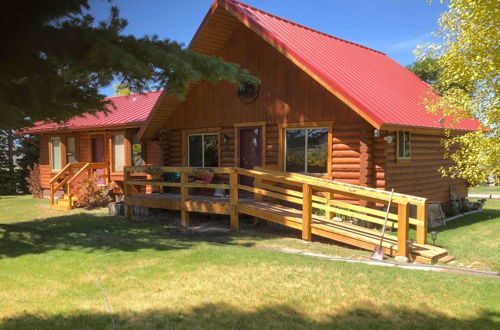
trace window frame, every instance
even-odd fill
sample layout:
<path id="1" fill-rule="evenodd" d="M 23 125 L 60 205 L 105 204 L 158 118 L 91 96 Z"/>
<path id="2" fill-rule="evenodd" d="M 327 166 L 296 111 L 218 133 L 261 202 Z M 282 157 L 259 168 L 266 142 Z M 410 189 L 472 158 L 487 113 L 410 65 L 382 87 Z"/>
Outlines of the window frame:
<path id="1" fill-rule="evenodd" d="M 120 174 L 124 173 L 123 168 L 125 166 L 127 166 L 127 136 L 126 132 L 111 132 L 113 133 L 109 133 L 110 137 L 110 164 L 111 172 L 114 173 Z M 121 171 L 116 171 L 115 168 L 115 149 L 114 151 L 115 143 L 115 136 L 119 136 L 120 135 L 124 136 L 123 137 L 123 166 Z"/>
<path id="2" fill-rule="evenodd" d="M 204 148 L 205 143 L 204 145 L 205 137 L 207 135 L 215 135 L 217 138 L 217 161 L 218 165 L 214 167 L 219 167 L 220 165 L 220 134 L 217 132 L 203 132 L 199 133 L 186 133 L 187 153 L 186 152 L 187 166 L 190 167 L 208 167 L 206 166 L 205 165 L 205 156 L 204 149 L 202 149 L 202 166 L 191 166 L 190 161 L 190 152 L 189 141 L 189 137 L 194 136 L 201 136 L 202 138 L 202 147 Z"/>
<path id="3" fill-rule="evenodd" d="M 63 151 L 62 140 L 61 136 L 53 136 L 49 138 L 49 156 L 50 170 L 55 173 L 60 172 L 64 166 L 63 165 L 63 159 L 64 159 L 63 155 Z M 51 142 L 55 139 L 59 139 L 59 169 L 54 169 L 54 161 L 53 142 Z"/>
<path id="4" fill-rule="evenodd" d="M 410 131 L 399 130 L 401 131 L 396 131 L 396 159 L 399 160 L 410 160 L 412 155 L 411 148 L 412 144 L 411 133 Z M 401 156 L 400 153 L 400 145 L 403 141 L 403 153 L 404 153 L 406 145 L 408 148 L 408 156 Z M 401 142 L 400 133 L 404 133 L 403 134 L 407 133 L 408 135 L 408 142 L 407 145 L 404 141 L 404 136 L 402 141 Z"/>
<path id="5" fill-rule="evenodd" d="M 304 172 L 305 175 L 317 176 L 325 178 L 332 178 L 332 150 L 333 128 L 334 121 L 318 121 L 316 122 L 290 123 L 282 124 L 278 124 L 279 141 L 278 150 L 279 148 L 278 159 L 278 167 L 284 171 L 286 171 L 286 129 L 313 129 L 326 128 L 328 132 L 327 139 L 328 146 L 327 155 L 327 173 L 310 173 Z M 305 162 L 307 162 L 307 158 L 306 156 Z"/>
<path id="6" fill-rule="evenodd" d="M 143 166 L 147 164 L 146 155 L 146 145 L 145 143 L 141 143 L 138 138 L 138 133 L 136 133 L 131 135 L 130 142 L 130 164 L 128 165 L 135 166 Z M 135 144 L 137 144 L 141 145 L 141 158 L 142 162 L 141 165 L 135 165 L 134 162 L 134 151 L 133 149 Z M 135 139 L 139 143 L 133 143 Z"/>
<path id="7" fill-rule="evenodd" d="M 74 157 L 76 161 L 74 162 L 77 163 L 79 162 L 79 140 L 77 135 L 66 135 L 64 139 L 64 160 L 66 165 L 69 163 L 67 157 L 68 159 L 67 153 L 68 139 L 73 138 L 75 139 L 75 153 Z"/>

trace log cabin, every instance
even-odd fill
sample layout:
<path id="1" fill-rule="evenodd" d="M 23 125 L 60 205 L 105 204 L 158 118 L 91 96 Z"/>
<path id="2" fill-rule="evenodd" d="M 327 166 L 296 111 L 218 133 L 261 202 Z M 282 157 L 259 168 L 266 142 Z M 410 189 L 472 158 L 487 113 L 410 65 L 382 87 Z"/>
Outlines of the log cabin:
<path id="1" fill-rule="evenodd" d="M 289 172 L 297 172 L 362 186 L 425 197 L 430 202 L 449 202 L 451 188 L 461 197 L 467 196 L 467 184 L 464 180 L 441 177 L 438 169 L 451 163 L 445 157 L 441 142 L 448 127 L 455 134 L 479 128 L 476 119 L 464 120 L 451 127 L 451 119 L 428 113 L 424 100 L 438 97 L 426 83 L 382 52 L 326 34 L 239 2 L 230 0 L 215 0 L 189 45 L 190 49 L 199 53 L 216 56 L 238 64 L 260 79 L 260 86 L 245 86 L 238 88 L 226 82 L 192 84 L 184 101 L 167 94 L 151 113 L 139 133 L 139 139 L 146 141 L 160 141 L 162 166 L 227 167 L 252 168 L 256 166 L 263 166 Z"/>
<path id="2" fill-rule="evenodd" d="M 142 94 L 108 97 L 114 104 L 108 106 L 109 114 L 98 113 L 94 116 L 87 114 L 81 117 L 75 117 L 62 124 L 41 122 L 24 130 L 22 134 L 40 135 L 39 161 L 41 181 L 44 197 L 50 197 L 51 180 L 69 166 L 73 166 L 72 171 L 80 170 L 86 164 L 92 164 L 97 173 L 106 176 L 108 181 L 115 181 L 118 185 L 117 193 L 120 194 L 123 186 L 123 167 L 127 165 L 136 165 L 159 164 L 160 145 L 152 140 L 142 143 L 138 138 L 138 133 L 150 112 L 158 106 L 163 96 L 161 90 Z M 54 192 L 56 198 L 63 197 L 62 188 Z"/>

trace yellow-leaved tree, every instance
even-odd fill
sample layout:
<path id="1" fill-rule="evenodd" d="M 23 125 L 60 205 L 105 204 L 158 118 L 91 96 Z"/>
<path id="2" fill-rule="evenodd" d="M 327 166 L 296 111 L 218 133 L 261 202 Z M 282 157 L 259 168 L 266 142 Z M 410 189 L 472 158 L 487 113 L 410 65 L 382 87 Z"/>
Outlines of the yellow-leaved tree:
<path id="1" fill-rule="evenodd" d="M 432 87 L 441 94 L 442 98 L 427 105 L 428 111 L 453 117 L 455 123 L 466 117 L 476 117 L 483 125 L 481 130 L 459 135 L 448 132 L 448 136 L 443 142 L 450 157 L 456 165 L 441 169 L 443 175 L 465 178 L 471 185 L 484 182 L 490 177 L 498 178 L 500 174 L 500 102 L 499 98 L 500 68 L 500 2 L 496 0 L 448 0 L 448 10 L 439 17 L 439 28 L 434 34 L 441 42 L 427 45 L 417 48 L 416 53 L 420 61 L 430 58 L 434 59 L 440 75 Z"/>

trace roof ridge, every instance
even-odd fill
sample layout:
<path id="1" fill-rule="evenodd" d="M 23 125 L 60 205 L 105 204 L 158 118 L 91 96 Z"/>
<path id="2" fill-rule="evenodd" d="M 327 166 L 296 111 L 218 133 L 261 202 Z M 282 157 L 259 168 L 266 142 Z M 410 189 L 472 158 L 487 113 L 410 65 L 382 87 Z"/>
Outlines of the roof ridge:
<path id="1" fill-rule="evenodd" d="M 358 43 L 334 36 L 307 26 L 290 20 L 255 7 L 239 1 L 233 0 L 227 0 L 227 1 L 247 7 L 267 15 L 283 21 L 285 22 L 305 29 L 325 36 L 331 38 L 344 42 L 375 52 L 384 55 L 388 55 L 383 52 L 363 45 Z"/>

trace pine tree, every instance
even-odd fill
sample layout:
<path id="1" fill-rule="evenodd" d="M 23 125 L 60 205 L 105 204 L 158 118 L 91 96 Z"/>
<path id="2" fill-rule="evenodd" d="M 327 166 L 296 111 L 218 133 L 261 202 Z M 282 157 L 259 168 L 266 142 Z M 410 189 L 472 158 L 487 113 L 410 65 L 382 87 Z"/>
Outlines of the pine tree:
<path id="1" fill-rule="evenodd" d="M 16 138 L 15 133 L 11 130 L 0 130 L 0 195 L 11 194 L 16 194 L 18 190 L 18 184 L 21 175 L 16 170 L 15 160 L 18 153 L 18 150 L 16 146 Z"/>
<path id="2" fill-rule="evenodd" d="M 129 86 L 133 92 L 167 88 L 167 92 L 183 98 L 190 83 L 205 80 L 213 82 L 225 80 L 238 85 L 244 82 L 258 83 L 257 79 L 235 64 L 228 63 L 219 58 L 198 54 L 190 51 L 177 42 L 152 36 L 137 37 L 123 34 L 127 21 L 121 18 L 117 7 L 112 7 L 109 20 L 96 23 L 89 13 L 89 0 L 55 0 L 45 1 L 18 0 L 0 2 L 0 28 L 2 39 L 0 46 L 0 130 L 25 127 L 41 120 L 63 121 L 86 112 L 105 111 L 105 102 L 98 89 L 108 86 L 116 79 Z"/>

